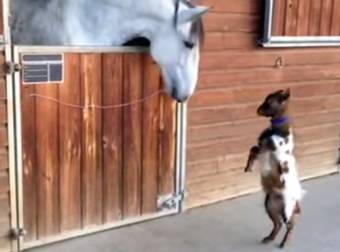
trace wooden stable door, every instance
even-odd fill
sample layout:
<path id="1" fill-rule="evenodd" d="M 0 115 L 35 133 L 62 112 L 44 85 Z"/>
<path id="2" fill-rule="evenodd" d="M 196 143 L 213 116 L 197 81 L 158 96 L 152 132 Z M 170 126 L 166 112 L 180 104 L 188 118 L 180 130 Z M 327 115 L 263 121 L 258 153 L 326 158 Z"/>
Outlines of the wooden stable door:
<path id="1" fill-rule="evenodd" d="M 108 225 L 157 213 L 157 200 L 159 196 L 173 194 L 175 185 L 176 106 L 168 97 L 161 92 L 161 78 L 159 69 L 147 54 L 135 53 L 118 54 L 114 53 L 64 53 L 63 58 L 64 70 L 62 83 L 54 83 L 26 84 L 25 77 L 29 83 L 30 77 L 23 74 L 21 84 L 22 160 L 23 170 L 23 210 L 24 228 L 27 232 L 24 240 L 28 248 L 44 239 L 63 237 L 67 238 L 89 230 L 97 230 Z"/>

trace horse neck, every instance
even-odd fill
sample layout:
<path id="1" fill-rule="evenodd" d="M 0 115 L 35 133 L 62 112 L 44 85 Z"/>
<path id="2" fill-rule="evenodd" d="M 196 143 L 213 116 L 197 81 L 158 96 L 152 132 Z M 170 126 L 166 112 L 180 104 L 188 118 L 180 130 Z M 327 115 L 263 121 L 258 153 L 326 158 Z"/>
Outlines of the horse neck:
<path id="1" fill-rule="evenodd" d="M 154 34 L 157 33 L 162 25 L 172 22 L 174 13 L 174 5 L 172 0 L 123 0 L 96 0 L 96 9 L 92 11 L 93 20 L 97 22 L 97 29 L 92 28 L 84 31 L 84 33 L 91 33 L 96 32 L 95 37 L 99 38 L 104 37 L 109 34 L 112 39 L 111 44 L 112 45 L 118 46 L 131 39 L 137 37 L 145 37 L 151 41 Z M 81 0 L 72 2 L 77 2 L 77 5 L 71 3 L 70 11 L 81 8 L 84 13 L 89 13 L 89 8 L 93 8 L 91 2 L 93 0 Z M 79 22 L 88 22 L 90 27 L 91 22 L 94 23 L 88 15 L 83 15 L 84 19 Z M 94 11 L 98 11 L 99 15 L 95 16 Z M 107 15 L 101 15 L 104 11 Z M 76 29 L 72 28 L 70 29 L 73 31 Z M 68 13 L 68 17 L 72 17 Z"/>

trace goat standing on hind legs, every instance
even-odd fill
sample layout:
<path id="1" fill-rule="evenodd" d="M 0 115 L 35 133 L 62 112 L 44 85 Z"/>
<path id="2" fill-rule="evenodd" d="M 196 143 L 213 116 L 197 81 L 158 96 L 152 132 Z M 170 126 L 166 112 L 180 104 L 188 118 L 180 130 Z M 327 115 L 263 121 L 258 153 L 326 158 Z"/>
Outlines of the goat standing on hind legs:
<path id="1" fill-rule="evenodd" d="M 270 234 L 263 239 L 263 243 L 269 243 L 275 239 L 282 227 L 282 221 L 286 224 L 287 229 L 284 237 L 280 245 L 283 248 L 291 235 L 294 225 L 296 215 L 300 213 L 300 204 L 303 194 L 296 167 L 296 162 L 293 153 L 293 149 L 294 145 L 288 113 L 288 109 L 290 94 L 290 89 L 285 91 L 281 90 L 268 95 L 262 105 L 259 107 L 257 112 L 259 116 L 271 118 L 271 125 L 263 131 L 258 140 L 258 145 L 251 148 L 245 172 L 250 172 L 255 161 L 259 159 L 261 163 L 261 181 L 263 189 L 266 195 L 265 200 L 265 208 L 267 213 L 273 224 L 273 228 Z"/>

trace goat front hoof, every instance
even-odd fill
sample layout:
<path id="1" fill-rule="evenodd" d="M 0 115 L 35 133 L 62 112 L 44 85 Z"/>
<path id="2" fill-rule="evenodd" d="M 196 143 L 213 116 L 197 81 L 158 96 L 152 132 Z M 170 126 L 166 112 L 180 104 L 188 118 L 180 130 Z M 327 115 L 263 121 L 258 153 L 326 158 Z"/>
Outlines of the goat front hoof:
<path id="1" fill-rule="evenodd" d="M 262 241 L 263 244 L 267 244 L 273 241 L 274 239 L 272 237 L 268 236 L 269 237 L 265 237 Z"/>
<path id="2" fill-rule="evenodd" d="M 244 169 L 244 170 L 245 173 L 249 173 L 253 171 L 247 167 Z"/>
<path id="3" fill-rule="evenodd" d="M 280 249 L 284 249 L 285 245 L 286 244 L 282 243 L 278 246 L 279 248 Z"/>

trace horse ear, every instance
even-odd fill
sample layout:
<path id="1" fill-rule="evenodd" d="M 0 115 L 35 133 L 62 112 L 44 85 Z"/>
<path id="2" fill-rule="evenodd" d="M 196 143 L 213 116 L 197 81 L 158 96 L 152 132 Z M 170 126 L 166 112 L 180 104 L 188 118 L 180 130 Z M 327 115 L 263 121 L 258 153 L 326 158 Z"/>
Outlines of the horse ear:
<path id="1" fill-rule="evenodd" d="M 178 23 L 182 24 L 184 23 L 191 22 L 196 20 L 209 11 L 210 7 L 202 6 L 197 6 L 194 8 L 184 9 L 179 12 L 178 17 Z"/>

